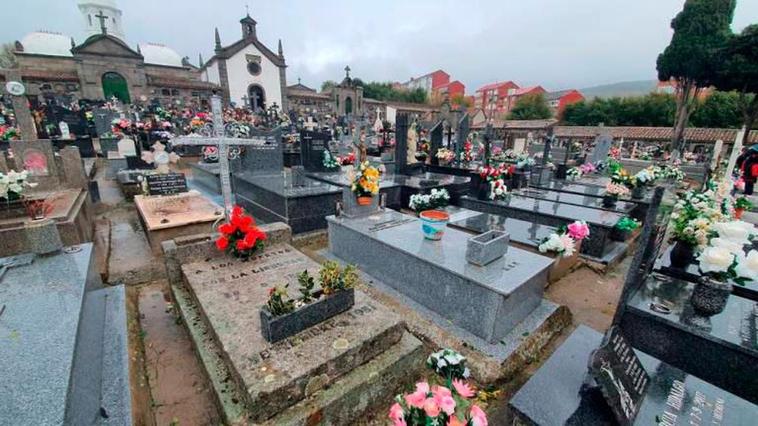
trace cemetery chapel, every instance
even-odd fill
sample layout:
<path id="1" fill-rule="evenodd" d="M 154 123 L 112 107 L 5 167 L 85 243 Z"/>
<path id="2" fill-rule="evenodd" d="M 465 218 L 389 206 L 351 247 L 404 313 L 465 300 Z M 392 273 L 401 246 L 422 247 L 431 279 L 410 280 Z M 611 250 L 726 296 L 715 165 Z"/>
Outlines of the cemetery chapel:
<path id="1" fill-rule="evenodd" d="M 79 44 L 73 36 L 47 31 L 38 31 L 28 34 L 14 43 L 14 53 L 18 59 L 20 71 L 29 95 L 68 104 L 79 99 L 109 99 L 116 98 L 125 103 L 150 100 L 164 104 L 177 102 L 205 105 L 215 90 L 228 101 L 257 108 L 265 108 L 273 104 L 284 105 L 283 95 L 286 84 L 286 67 L 280 40 L 278 53 L 274 53 L 259 40 L 256 33 L 256 21 L 248 15 L 240 21 L 242 28 L 241 39 L 230 45 L 223 47 L 218 30 L 215 35 L 215 55 L 205 63 L 200 55 L 197 65 L 168 46 L 158 43 L 138 43 L 135 47 L 126 42 L 126 32 L 122 20 L 123 15 L 115 0 L 78 0 L 77 5 L 81 15 L 86 39 Z"/>

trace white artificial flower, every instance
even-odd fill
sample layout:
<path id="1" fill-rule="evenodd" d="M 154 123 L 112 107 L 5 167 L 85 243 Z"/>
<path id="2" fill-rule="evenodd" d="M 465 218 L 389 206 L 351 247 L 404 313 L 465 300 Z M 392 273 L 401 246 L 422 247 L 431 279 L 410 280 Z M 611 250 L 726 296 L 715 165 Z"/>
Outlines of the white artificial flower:
<path id="1" fill-rule="evenodd" d="M 711 246 L 718 247 L 724 248 L 734 253 L 742 253 L 743 248 L 744 244 L 737 242 L 718 237 L 719 238 L 713 238 L 710 242 Z"/>
<path id="2" fill-rule="evenodd" d="M 709 273 L 713 272 L 717 273 L 726 272 L 734 261 L 735 255 L 727 249 L 720 247 L 713 247 L 711 246 L 704 249 L 698 258 L 700 269 L 703 273 Z"/>
<path id="3" fill-rule="evenodd" d="M 575 252 L 575 242 L 569 235 L 565 234 L 560 236 L 560 240 L 563 247 L 562 257 L 568 257 L 572 256 Z"/>
<path id="4" fill-rule="evenodd" d="M 720 222 L 712 225 L 712 229 L 718 233 L 719 237 L 724 238 L 737 243 L 747 243 L 749 237 L 754 231 L 754 227 L 750 224 L 746 224 L 741 221 L 732 221 L 730 222 Z"/>
<path id="5" fill-rule="evenodd" d="M 735 269 L 737 276 L 740 277 L 746 278 L 754 282 L 758 282 L 758 251 L 752 249 L 746 256 L 740 252 L 738 255 L 738 263 Z"/>

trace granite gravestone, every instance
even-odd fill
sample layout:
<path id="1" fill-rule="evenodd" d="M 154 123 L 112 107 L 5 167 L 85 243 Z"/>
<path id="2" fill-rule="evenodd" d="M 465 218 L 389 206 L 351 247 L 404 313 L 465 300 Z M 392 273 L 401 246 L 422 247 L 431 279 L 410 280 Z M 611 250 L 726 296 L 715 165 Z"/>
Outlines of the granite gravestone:
<path id="1" fill-rule="evenodd" d="M 396 119 L 396 146 L 395 151 L 396 173 L 405 175 L 408 164 L 407 158 L 408 144 L 408 136 L 407 136 L 409 125 L 409 118 L 407 113 L 398 113 Z"/>
<path id="2" fill-rule="evenodd" d="M 302 130 L 300 133 L 301 149 L 301 164 L 307 172 L 323 172 L 330 171 L 324 165 L 324 153 L 329 150 L 329 142 L 332 136 L 327 132 L 323 132 L 308 130 Z"/>
<path id="3" fill-rule="evenodd" d="M 613 141 L 612 136 L 605 134 L 603 135 L 599 135 L 595 140 L 595 145 L 588 159 L 591 164 L 596 164 L 599 162 L 604 162 L 608 158 L 608 154 L 612 145 Z"/>
<path id="4" fill-rule="evenodd" d="M 111 132 L 112 130 L 112 122 L 120 117 L 119 113 L 115 111 L 110 109 L 100 108 L 94 108 L 92 112 L 93 114 L 93 120 L 95 125 L 96 131 L 98 136 L 102 136 Z"/>
<path id="5" fill-rule="evenodd" d="M 456 139 L 457 139 L 455 147 L 456 158 L 458 158 L 460 153 L 463 148 L 465 142 L 468 137 L 470 129 L 470 121 L 469 114 L 465 113 L 461 119 L 458 124 Z"/>
<path id="6" fill-rule="evenodd" d="M 431 146 L 430 148 L 431 162 L 434 165 L 438 165 L 439 161 L 436 154 L 439 149 L 442 148 L 443 132 L 443 125 L 444 121 L 440 121 L 432 128 L 430 132 Z"/>
<path id="7" fill-rule="evenodd" d="M 56 189 L 60 182 L 55 160 L 52 143 L 48 140 L 22 141 L 18 140 L 10 141 L 10 148 L 14 155 L 16 171 L 25 170 L 29 171 L 29 178 L 30 182 L 39 184 L 35 189 L 40 191 Z"/>
<path id="8" fill-rule="evenodd" d="M 284 168 L 283 157 L 283 147 L 281 141 L 281 135 L 279 131 L 270 132 L 253 130 L 249 139 L 240 139 L 240 141 L 245 141 L 244 152 L 240 158 L 240 167 L 244 170 L 249 171 L 255 175 L 267 175 L 280 174 Z"/>
<path id="9" fill-rule="evenodd" d="M 638 412 L 650 379 L 647 373 L 631 347 L 620 333 L 618 327 L 613 327 L 600 347 L 592 353 L 590 360 L 590 371 L 620 425 L 624 426 L 632 425 Z"/>
<path id="10" fill-rule="evenodd" d="M 169 173 L 167 174 L 154 174 L 146 175 L 146 179 L 149 195 L 171 195 L 188 191 L 186 179 L 184 173 Z"/>

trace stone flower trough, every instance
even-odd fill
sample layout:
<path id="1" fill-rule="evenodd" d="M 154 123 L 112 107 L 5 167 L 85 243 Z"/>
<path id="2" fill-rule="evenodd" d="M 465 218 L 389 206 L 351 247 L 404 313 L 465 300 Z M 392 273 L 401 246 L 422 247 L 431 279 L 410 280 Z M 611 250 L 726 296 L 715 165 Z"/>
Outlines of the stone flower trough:
<path id="1" fill-rule="evenodd" d="M 466 259 L 468 262 L 479 266 L 483 266 L 488 264 L 505 255 L 508 249 L 509 242 L 510 238 L 508 233 L 501 231 L 491 230 L 480 235 L 469 238 L 467 242 Z"/>
<path id="2" fill-rule="evenodd" d="M 261 331 L 264 338 L 272 343 L 285 339 L 350 309 L 354 304 L 355 297 L 353 288 L 349 288 L 324 297 L 321 289 L 313 293 L 319 299 L 299 308 L 292 312 L 281 316 L 273 316 L 265 305 L 260 308 Z"/>

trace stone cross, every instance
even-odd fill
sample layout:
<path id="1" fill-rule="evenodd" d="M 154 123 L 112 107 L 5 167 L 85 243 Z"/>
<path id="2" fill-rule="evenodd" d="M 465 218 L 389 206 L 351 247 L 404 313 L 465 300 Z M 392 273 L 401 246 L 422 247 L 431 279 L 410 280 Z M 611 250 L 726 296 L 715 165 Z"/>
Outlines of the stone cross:
<path id="1" fill-rule="evenodd" d="M 213 137 L 182 136 L 171 140 L 173 146 L 206 146 L 213 145 L 218 146 L 220 177 L 225 212 L 227 219 L 229 218 L 234 202 L 230 179 L 229 150 L 229 146 L 260 146 L 266 144 L 266 137 L 238 138 L 226 137 L 223 120 L 222 103 L 221 97 L 217 95 L 213 95 L 211 99 L 213 118 Z"/>
<path id="2" fill-rule="evenodd" d="M 173 152 L 169 153 L 165 151 L 165 146 L 159 141 L 152 146 L 152 151 L 143 151 L 141 156 L 142 160 L 149 164 L 155 164 L 158 173 L 163 174 L 169 173 L 169 163 L 175 163 L 179 160 L 179 156 Z"/>
<path id="3" fill-rule="evenodd" d="M 309 131 L 313 131 L 315 128 L 317 124 L 317 123 L 313 121 L 313 117 L 308 115 L 307 120 L 303 125 L 303 127 L 307 129 Z"/>
<path id="4" fill-rule="evenodd" d="M 104 15 L 103 11 L 101 10 L 100 9 L 99 13 L 94 16 L 99 19 L 101 27 L 101 30 L 102 34 L 107 34 L 107 28 L 105 24 L 105 22 L 108 18 L 108 16 Z"/>
<path id="5" fill-rule="evenodd" d="M 20 132 L 23 140 L 37 140 L 37 132 L 35 124 L 28 105 L 28 100 L 24 94 L 19 95 L 10 95 L 16 121 L 16 125 Z M 11 82 L 15 81 L 21 83 L 21 73 L 17 70 L 5 70 L 6 75 L 5 76 L 6 82 Z"/>

